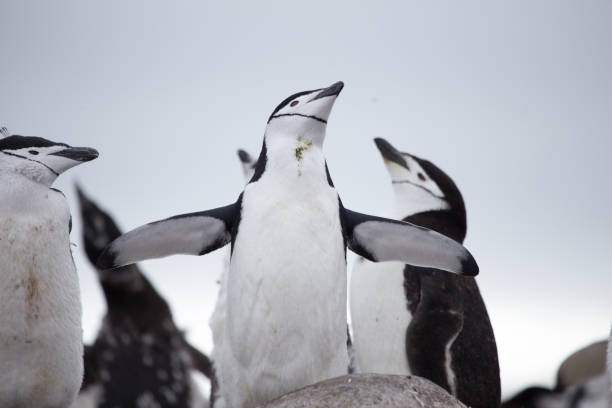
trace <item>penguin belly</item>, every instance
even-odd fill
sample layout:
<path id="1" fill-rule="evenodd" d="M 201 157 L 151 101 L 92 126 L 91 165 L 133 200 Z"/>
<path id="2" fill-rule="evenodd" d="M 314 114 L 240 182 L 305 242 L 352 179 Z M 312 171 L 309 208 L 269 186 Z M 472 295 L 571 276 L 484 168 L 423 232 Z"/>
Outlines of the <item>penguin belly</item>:
<path id="1" fill-rule="evenodd" d="M 50 192 L 45 198 L 51 206 L 36 212 L 36 216 L 20 214 L 13 216 L 0 215 L 0 351 L 0 407 L 66 407 L 74 400 L 81 384 L 83 373 L 83 352 L 81 322 L 81 307 L 78 280 L 70 249 L 68 225 L 69 215 L 67 205 L 60 195 Z"/>
<path id="2" fill-rule="evenodd" d="M 346 265 L 344 244 L 340 224 L 338 198 L 333 189 L 327 188 L 323 191 L 311 191 L 275 197 L 273 190 L 250 195 L 247 188 L 243 197 L 242 214 L 231 260 L 227 286 L 227 319 L 225 325 L 226 335 L 219 351 L 219 371 L 220 387 L 228 407 L 252 407 L 294 390 L 319 381 L 347 373 L 348 361 L 346 321 Z"/>
<path id="3" fill-rule="evenodd" d="M 357 372 L 405 375 L 411 374 L 406 351 L 406 333 L 412 317 L 408 307 L 404 287 L 404 264 L 400 262 L 388 262 L 374 263 L 359 257 L 356 262 L 351 275 L 350 308 L 353 333 L 352 338 L 357 368 Z"/>

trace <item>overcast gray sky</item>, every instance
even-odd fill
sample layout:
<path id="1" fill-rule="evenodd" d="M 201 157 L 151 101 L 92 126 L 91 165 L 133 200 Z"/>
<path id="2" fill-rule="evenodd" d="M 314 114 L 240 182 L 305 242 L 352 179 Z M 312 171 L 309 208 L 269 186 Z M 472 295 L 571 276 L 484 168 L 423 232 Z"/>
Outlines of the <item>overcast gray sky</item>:
<path id="1" fill-rule="evenodd" d="M 612 41 L 612 1 L 418 2 L 268 2 L 34 1 L 0 1 L 0 121 L 14 132 L 99 149 L 101 158 L 64 174 L 56 185 L 67 193 L 74 215 L 78 209 L 72 184 L 78 178 L 88 193 L 111 211 L 126 230 L 171 215 L 233 203 L 242 188 L 242 174 L 235 151 L 240 146 L 257 155 L 268 115 L 279 102 L 293 92 L 327 86 L 340 79 L 346 83 L 330 117 L 325 148 L 331 174 L 346 206 L 362 212 L 383 213 L 391 206 L 392 194 L 385 168 L 371 139 L 383 136 L 400 149 L 431 160 L 452 176 L 463 193 L 468 209 L 468 232 L 466 244 L 478 261 L 482 272 L 478 279 L 495 330 L 501 362 L 502 384 L 506 395 L 532 383 L 552 384 L 557 366 L 572 350 L 608 335 L 612 320 L 611 217 Z M 210 351 L 211 339 L 207 324 L 214 303 L 223 250 L 205 257 L 176 257 L 144 263 L 144 269 L 173 306 L 177 321 L 203 350 Z M 85 338 L 93 339 L 105 307 L 92 270 L 80 248 L 74 252 L 83 290 Z M 76 216 L 72 239 L 81 248 L 80 223 Z"/>

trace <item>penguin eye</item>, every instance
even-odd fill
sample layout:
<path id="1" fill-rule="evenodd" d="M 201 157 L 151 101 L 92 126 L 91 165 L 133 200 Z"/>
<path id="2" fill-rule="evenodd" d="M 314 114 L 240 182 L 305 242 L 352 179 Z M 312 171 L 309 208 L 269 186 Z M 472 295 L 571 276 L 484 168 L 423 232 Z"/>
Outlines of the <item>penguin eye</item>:
<path id="1" fill-rule="evenodd" d="M 33 155 L 38 155 L 39 153 L 38 151 L 34 150 L 29 150 L 29 153 Z"/>
<path id="2" fill-rule="evenodd" d="M 426 179 L 426 178 L 420 171 L 418 174 L 419 179 L 423 181 L 427 180 Z"/>
<path id="3" fill-rule="evenodd" d="M 291 102 L 290 106 L 292 107 L 296 106 L 299 102 L 298 100 L 293 100 L 295 101 Z"/>

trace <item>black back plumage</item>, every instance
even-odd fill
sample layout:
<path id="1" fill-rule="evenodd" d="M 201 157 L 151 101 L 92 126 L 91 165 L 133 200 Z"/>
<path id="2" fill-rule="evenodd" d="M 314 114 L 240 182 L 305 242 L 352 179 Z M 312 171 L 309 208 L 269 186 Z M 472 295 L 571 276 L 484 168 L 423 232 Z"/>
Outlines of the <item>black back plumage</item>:
<path id="1" fill-rule="evenodd" d="M 406 349 L 411 371 L 415 374 L 429 379 L 451 392 L 464 403 L 475 408 L 492 408 L 500 406 L 501 391 L 497 350 L 491 323 L 477 284 L 473 277 L 450 274 L 434 269 L 406 265 L 404 271 L 404 286 L 407 299 L 407 306 L 413 317 L 406 334 Z M 427 160 L 412 156 L 436 183 L 445 196 L 450 209 L 422 212 L 406 217 L 405 221 L 431 229 L 462 243 L 467 232 L 466 211 L 462 195 L 452 179 L 436 166 Z M 452 357 L 451 367 L 455 377 L 454 388 L 449 382 L 445 367 L 446 355 L 446 345 L 453 340 L 450 350 Z"/>
<path id="2" fill-rule="evenodd" d="M 122 273 L 98 270 L 98 275 L 107 304 L 107 312 L 95 342 L 85 350 L 85 373 L 82 392 L 93 386 L 101 387 L 97 407 L 132 407 L 140 404 L 163 407 L 189 407 L 194 390 L 189 371 L 193 369 L 200 371 L 210 379 L 212 370 L 210 360 L 187 342 L 183 334 L 175 326 L 169 306 L 140 271 L 137 265 L 125 266 Z M 90 261 L 94 263 L 104 247 L 122 233 L 111 217 L 90 200 L 78 189 L 83 228 L 85 250 Z"/>

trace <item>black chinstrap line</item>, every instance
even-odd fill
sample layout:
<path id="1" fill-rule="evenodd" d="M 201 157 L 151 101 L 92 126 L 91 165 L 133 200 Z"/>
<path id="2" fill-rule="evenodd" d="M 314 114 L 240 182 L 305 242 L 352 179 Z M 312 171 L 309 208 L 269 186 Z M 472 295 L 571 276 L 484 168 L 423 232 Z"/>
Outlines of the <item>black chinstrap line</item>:
<path id="1" fill-rule="evenodd" d="M 1 152 L 7 155 L 11 156 L 16 157 L 30 161 L 35 162 L 43 166 L 53 173 L 56 177 L 59 177 L 59 173 L 54 170 L 50 167 L 43 163 L 29 158 L 24 156 L 19 155 L 17 154 L 4 151 L 0 151 Z"/>
<path id="2" fill-rule="evenodd" d="M 435 194 L 426 188 L 422 186 L 408 180 L 403 180 L 395 181 L 397 180 L 392 180 L 392 184 L 410 184 L 423 190 L 433 196 L 439 199 L 447 201 L 445 200 L 447 199 L 443 196 L 439 196 Z"/>
<path id="3" fill-rule="evenodd" d="M 299 116 L 307 118 L 310 118 L 326 124 L 327 124 L 327 121 L 313 115 L 307 115 L 296 113 L 289 113 L 285 114 L 280 114 L 270 117 L 270 119 L 286 116 Z"/>

